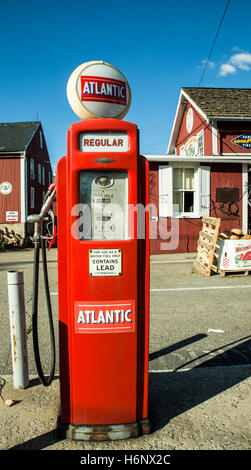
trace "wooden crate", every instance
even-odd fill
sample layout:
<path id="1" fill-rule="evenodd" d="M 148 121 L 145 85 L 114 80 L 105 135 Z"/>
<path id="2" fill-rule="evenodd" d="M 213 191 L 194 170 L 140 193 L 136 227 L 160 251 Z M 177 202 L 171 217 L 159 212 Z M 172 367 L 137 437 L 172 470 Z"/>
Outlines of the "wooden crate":
<path id="1" fill-rule="evenodd" d="M 194 263 L 192 268 L 193 272 L 198 272 L 205 276 L 210 276 L 212 270 L 218 273 L 218 268 L 214 264 L 216 244 L 219 233 L 221 218 L 203 217 L 202 220 L 203 225 L 201 230 L 199 236 L 197 247 L 197 257 Z"/>
<path id="2" fill-rule="evenodd" d="M 219 272 L 221 277 L 239 277 L 248 276 L 250 271 L 249 270 L 243 271 L 235 271 L 221 270 L 220 268 Z"/>

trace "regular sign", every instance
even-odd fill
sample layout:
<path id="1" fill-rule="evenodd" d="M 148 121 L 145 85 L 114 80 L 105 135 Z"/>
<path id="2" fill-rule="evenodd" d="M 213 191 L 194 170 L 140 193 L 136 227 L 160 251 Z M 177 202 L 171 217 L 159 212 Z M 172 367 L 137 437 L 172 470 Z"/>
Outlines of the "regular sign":
<path id="1" fill-rule="evenodd" d="M 129 148 L 129 144 L 128 133 L 96 132 L 91 133 L 87 132 L 82 132 L 79 136 L 80 151 L 85 152 L 127 152 Z"/>
<path id="2" fill-rule="evenodd" d="M 110 64 L 100 61 L 90 61 L 82 64 L 73 71 L 68 81 L 67 88 L 67 95 L 69 103 L 76 115 L 83 120 L 95 118 L 113 118 L 122 119 L 129 110 L 131 101 L 131 93 L 129 85 L 124 75 L 116 68 Z"/>

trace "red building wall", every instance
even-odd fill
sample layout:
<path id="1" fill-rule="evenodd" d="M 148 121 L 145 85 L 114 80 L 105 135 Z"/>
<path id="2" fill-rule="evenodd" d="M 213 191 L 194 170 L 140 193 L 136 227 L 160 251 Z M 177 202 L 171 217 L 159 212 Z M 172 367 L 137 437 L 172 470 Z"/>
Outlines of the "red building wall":
<path id="1" fill-rule="evenodd" d="M 180 129 L 176 145 L 176 151 L 177 155 L 180 155 L 180 148 L 187 142 L 189 138 L 195 135 L 196 136 L 200 131 L 204 130 L 204 155 L 212 155 L 212 139 L 211 126 L 208 125 L 206 121 L 196 109 L 189 104 L 188 104 L 184 113 L 180 128 Z M 193 111 L 193 124 L 192 129 L 190 133 L 188 133 L 186 126 L 187 113 L 191 107 Z"/>
<path id="2" fill-rule="evenodd" d="M 0 168 L 1 182 L 9 182 L 12 186 L 12 190 L 10 194 L 0 194 L 0 223 L 6 223 L 6 211 L 18 211 L 18 219 L 17 223 L 21 221 L 21 210 L 20 187 L 20 158 L 17 154 L 12 156 L 0 156 Z"/>
<path id="3" fill-rule="evenodd" d="M 21 223 L 21 197 L 24 201 L 24 194 L 22 194 L 21 179 L 23 179 L 23 186 L 26 187 L 27 195 L 27 215 L 34 213 L 39 213 L 42 205 L 43 193 L 47 191 L 49 185 L 52 180 L 52 170 L 49 155 L 44 137 L 42 132 L 43 144 L 41 149 L 40 135 L 41 127 L 40 125 L 32 138 L 26 150 L 25 157 L 21 157 L 18 153 L 13 154 L 0 155 L 0 171 L 1 179 L 0 184 L 3 182 L 9 182 L 12 186 L 12 190 L 10 194 L 0 194 L 0 224 L 12 223 L 6 221 L 6 211 L 18 211 L 18 220 L 13 223 Z M 42 174 L 41 177 L 41 183 L 39 183 L 38 176 L 38 164 L 45 168 L 45 184 L 42 183 Z M 31 179 L 30 168 L 30 161 L 31 157 L 34 161 L 35 169 L 35 180 Z M 33 209 L 31 209 L 31 193 L 30 189 L 31 185 L 35 190 L 35 204 Z M 27 158 L 27 165 L 20 165 L 23 158 Z M 21 168 L 23 168 L 23 173 L 21 176 Z M 27 172 L 27 178 L 25 174 L 25 167 Z M 51 180 L 49 180 L 49 172 L 50 176 Z"/>
<path id="4" fill-rule="evenodd" d="M 242 164 L 235 164 L 213 163 L 211 167 L 210 192 L 210 216 L 214 217 L 221 218 L 221 223 L 220 230 L 222 231 L 234 228 L 242 228 Z M 165 245 L 173 239 L 163 239 L 160 235 L 160 226 L 162 234 L 169 233 L 174 237 L 174 232 L 171 231 L 171 219 L 162 217 L 159 217 L 159 198 L 158 175 L 158 168 L 160 164 L 155 163 L 151 163 L 150 168 L 150 202 L 152 205 L 151 216 L 158 216 L 158 220 L 150 220 L 150 253 L 155 254 L 193 252 L 197 252 L 197 243 L 200 231 L 202 227 L 202 218 L 193 219 L 183 218 L 177 219 L 179 224 L 179 240 L 178 245 L 175 250 L 171 250 Z M 235 215 L 228 213 L 228 204 L 224 204 L 216 201 L 216 188 L 235 188 L 239 188 L 239 195 L 240 201 L 236 203 L 238 207 L 238 213 Z"/>
<path id="5" fill-rule="evenodd" d="M 188 252 L 195 252 L 197 249 L 198 234 L 201 229 L 201 219 L 177 219 L 179 226 L 179 235 L 178 246 L 173 250 L 167 247 L 167 243 L 173 242 L 173 238 L 176 234 L 174 229 L 171 225 L 171 219 L 162 217 L 159 217 L 159 194 L 158 173 L 159 163 L 150 163 L 150 200 L 151 208 L 150 213 L 152 217 L 157 217 L 157 220 L 150 220 L 150 253 L 152 254 Z M 163 238 L 165 234 L 167 234 L 167 238 Z M 168 238 L 170 233 L 171 237 Z"/>
<path id="6" fill-rule="evenodd" d="M 211 216 L 221 218 L 221 231 L 227 230 L 231 230 L 233 228 L 242 228 L 242 165 L 240 164 L 219 163 L 211 165 Z M 239 188 L 239 201 L 236 201 L 236 206 L 233 207 L 233 212 L 237 211 L 237 215 L 229 214 L 228 207 L 228 203 L 224 204 L 216 201 L 216 188 Z M 238 211 L 236 210 L 238 205 Z"/>
<path id="7" fill-rule="evenodd" d="M 28 148 L 26 153 L 28 162 L 27 167 L 27 184 L 28 206 L 28 215 L 34 213 L 39 213 L 41 209 L 42 205 L 43 197 L 43 191 L 46 192 L 50 183 L 49 182 L 49 172 L 52 179 L 52 170 L 49 156 L 45 140 L 43 135 L 43 148 L 41 148 L 40 143 L 40 132 L 41 128 L 38 128 Z M 41 183 L 39 183 L 38 176 L 38 164 L 41 164 L 41 173 L 44 166 L 45 170 L 45 184 L 42 183 L 42 173 L 41 176 Z M 35 190 L 35 205 L 34 209 L 31 208 L 30 191 L 31 185 Z M 35 179 L 31 179 L 30 164 L 30 159 L 33 158 L 35 166 Z"/>
<path id="8" fill-rule="evenodd" d="M 242 228 L 243 197 L 242 188 L 242 164 L 234 163 L 221 163 L 219 155 L 219 163 L 204 163 L 211 167 L 210 176 L 210 216 L 220 218 L 221 222 L 220 231 L 229 230 L 235 228 Z M 167 218 L 159 217 L 159 206 L 158 167 L 162 163 L 150 163 L 150 201 L 155 207 L 155 216 L 157 216 L 157 220 L 150 220 L 150 250 L 151 254 L 187 252 L 196 252 L 199 233 L 202 227 L 202 218 L 179 218 L 179 239 L 178 246 L 172 250 L 168 249 L 167 243 L 172 240 L 163 240 L 160 236 L 160 227 L 167 232 L 171 230 L 171 219 Z M 176 145 L 176 154 L 181 156 L 181 147 L 185 145 L 192 136 L 196 136 L 200 131 L 204 130 L 204 155 L 209 156 L 213 155 L 213 148 L 212 127 L 202 115 L 189 102 L 187 104 L 180 127 Z M 243 148 L 232 142 L 233 138 L 245 134 L 251 134 L 251 122 L 238 121 L 218 121 L 216 124 L 218 128 L 217 135 L 217 150 L 219 154 L 231 154 L 234 156 L 240 154 L 251 154 L 251 148 Z M 229 206 L 229 202 L 225 203 L 219 200 L 219 192 L 220 188 L 229 189 L 231 188 L 238 189 L 238 199 L 234 204 Z M 193 112 L 193 123 L 190 133 L 187 129 L 187 114 L 191 108 Z M 189 155 L 187 159 L 189 163 Z"/>

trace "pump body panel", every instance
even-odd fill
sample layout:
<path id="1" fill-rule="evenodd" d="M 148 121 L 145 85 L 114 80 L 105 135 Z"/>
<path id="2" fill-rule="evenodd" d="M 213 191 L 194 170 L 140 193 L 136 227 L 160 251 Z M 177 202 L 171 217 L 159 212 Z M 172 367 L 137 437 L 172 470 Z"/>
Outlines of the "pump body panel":
<path id="1" fill-rule="evenodd" d="M 86 426 L 131 423 L 147 418 L 148 383 L 149 313 L 149 260 L 148 165 L 146 159 L 138 154 L 138 131 L 136 125 L 115 119 L 96 119 L 73 124 L 68 132 L 67 141 L 67 155 L 58 162 L 57 173 L 58 257 L 60 369 L 61 423 Z M 140 219 L 138 207 L 142 209 Z"/>

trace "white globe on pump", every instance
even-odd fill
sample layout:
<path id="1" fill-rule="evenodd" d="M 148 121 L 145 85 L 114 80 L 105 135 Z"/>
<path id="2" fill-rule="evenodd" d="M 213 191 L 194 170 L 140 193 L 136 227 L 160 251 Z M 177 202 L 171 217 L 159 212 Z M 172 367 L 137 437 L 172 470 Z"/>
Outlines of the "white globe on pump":
<path id="1" fill-rule="evenodd" d="M 82 120 L 101 118 L 109 118 L 122 119 L 127 113 L 130 107 L 131 101 L 131 93 L 129 85 L 124 75 L 116 68 L 112 65 L 102 61 L 91 61 L 82 64 L 73 71 L 67 83 L 67 97 L 70 105 L 75 114 Z"/>

